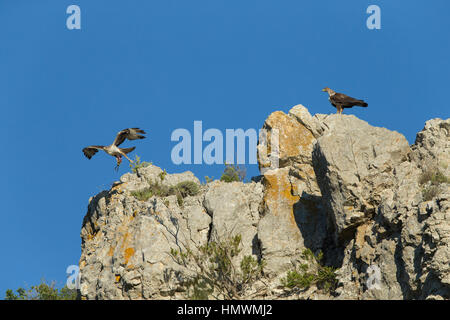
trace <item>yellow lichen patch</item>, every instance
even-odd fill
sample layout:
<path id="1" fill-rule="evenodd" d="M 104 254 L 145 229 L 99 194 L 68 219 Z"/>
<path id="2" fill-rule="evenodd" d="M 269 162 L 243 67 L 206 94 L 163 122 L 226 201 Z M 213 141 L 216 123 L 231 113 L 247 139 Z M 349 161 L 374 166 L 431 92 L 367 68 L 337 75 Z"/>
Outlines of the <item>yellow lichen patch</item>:
<path id="1" fill-rule="evenodd" d="M 129 261 L 129 259 L 133 256 L 135 252 L 134 248 L 130 247 L 125 250 L 125 264 L 127 265 Z"/>
<path id="2" fill-rule="evenodd" d="M 108 256 L 111 256 L 112 257 L 114 253 L 114 249 L 116 249 L 112 246 L 111 246 L 108 252 Z"/>
<path id="3" fill-rule="evenodd" d="M 86 236 L 87 241 L 88 241 L 92 240 L 96 238 L 100 235 L 104 235 L 103 234 L 102 232 L 97 232 L 99 231 L 96 232 L 87 234 L 87 238 Z"/>
<path id="4" fill-rule="evenodd" d="M 269 161 L 268 163 L 260 164 L 260 167 L 263 168 L 270 168 L 271 164 Z"/>
<path id="5" fill-rule="evenodd" d="M 300 197 L 292 195 L 292 187 L 288 177 L 288 170 L 279 169 L 281 170 L 271 171 L 267 172 L 264 176 L 264 183 L 266 188 L 265 199 L 276 204 L 281 202 L 285 203 L 286 202 L 291 205 L 298 201 Z"/>
<path id="6" fill-rule="evenodd" d="M 303 154 L 311 154 L 313 145 L 314 137 L 310 131 L 300 123 L 287 115 L 281 111 L 275 111 L 266 119 L 265 125 L 272 130 L 277 129 L 279 133 L 279 153 L 280 161 Z M 268 144 L 267 149 L 269 153 L 272 147 L 270 139 L 272 134 L 268 134 Z"/>
<path id="7" fill-rule="evenodd" d="M 124 264 L 128 264 L 129 260 L 134 254 L 135 250 L 132 247 L 133 235 L 128 232 L 130 228 L 130 224 L 133 220 L 133 216 L 123 216 L 122 224 L 118 225 L 114 233 L 115 236 L 111 243 L 111 245 L 108 252 L 108 256 L 113 257 L 116 253 L 116 257 L 119 258 L 123 257 L 124 261 L 123 260 Z"/>
<path id="8" fill-rule="evenodd" d="M 359 226 L 358 226 L 356 230 L 355 241 L 356 246 L 360 248 L 364 245 L 365 241 L 364 236 L 365 238 L 366 231 L 368 227 L 368 224 L 364 224 Z"/>
<path id="9" fill-rule="evenodd" d="M 121 246 L 122 249 L 128 245 L 130 234 L 127 232 L 126 232 L 123 237 L 123 240 Z"/>
<path id="10" fill-rule="evenodd" d="M 264 176 L 265 191 L 264 200 L 265 205 L 269 209 L 272 214 L 276 215 L 280 215 L 289 210 L 290 214 L 289 220 L 290 218 L 291 223 L 296 224 L 293 209 L 293 205 L 299 201 L 300 197 L 292 194 L 292 186 L 289 180 L 288 173 L 288 169 L 277 169 L 279 170 L 268 171 Z"/>
<path id="11" fill-rule="evenodd" d="M 343 208 L 345 213 L 348 214 L 352 212 L 353 212 L 354 208 L 353 206 L 344 206 Z"/>
<path id="12" fill-rule="evenodd" d="M 112 187 L 111 190 L 118 191 L 116 192 L 121 193 L 123 192 L 123 188 L 129 183 L 127 182 L 122 182 L 124 183 L 117 184 L 117 185 Z"/>
<path id="13" fill-rule="evenodd" d="M 361 225 L 356 228 L 355 239 L 355 255 L 357 259 L 367 260 L 371 255 L 373 252 L 372 248 L 366 244 L 365 236 L 368 228 L 370 224 L 366 222 L 366 224 Z"/>
<path id="14" fill-rule="evenodd" d="M 124 193 L 124 188 L 127 184 L 127 182 L 123 182 L 125 183 L 122 183 L 112 187 L 110 191 L 111 195 L 110 200 L 111 203 L 114 202 L 120 194 Z"/>

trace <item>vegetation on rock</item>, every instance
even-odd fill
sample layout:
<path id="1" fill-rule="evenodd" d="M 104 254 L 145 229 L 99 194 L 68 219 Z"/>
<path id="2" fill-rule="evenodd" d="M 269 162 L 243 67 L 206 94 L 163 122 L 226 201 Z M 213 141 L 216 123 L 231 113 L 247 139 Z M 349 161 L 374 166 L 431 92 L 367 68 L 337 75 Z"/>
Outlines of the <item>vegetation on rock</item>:
<path id="1" fill-rule="evenodd" d="M 131 192 L 132 196 L 141 201 L 146 201 L 153 196 L 162 197 L 166 197 L 172 195 L 176 195 L 178 203 L 181 206 L 183 203 L 183 198 L 190 196 L 194 196 L 198 194 L 200 190 L 200 188 L 198 184 L 192 181 L 185 181 L 181 182 L 174 186 L 167 186 L 162 184 L 158 182 L 149 182 L 149 186 L 141 190 Z"/>
<path id="2" fill-rule="evenodd" d="M 186 279 L 183 283 L 186 293 L 186 297 L 190 299 L 208 299 L 212 297 L 219 299 L 242 299 L 249 298 L 248 290 L 256 280 L 261 279 L 263 275 L 264 262 L 256 259 L 252 256 L 244 256 L 240 262 L 240 268 L 236 268 L 233 263 L 233 259 L 238 256 L 241 251 L 241 236 L 239 235 L 223 240 L 212 241 L 193 250 L 190 249 L 180 250 L 171 249 L 171 254 L 175 261 L 180 265 L 191 270 L 191 272 L 186 274 Z"/>
<path id="3" fill-rule="evenodd" d="M 430 201 L 440 193 L 441 189 L 439 184 L 446 184 L 450 183 L 450 179 L 442 173 L 438 167 L 427 168 L 420 176 L 419 179 L 419 184 L 423 186 L 422 191 L 422 196 L 424 201 Z"/>
<path id="4" fill-rule="evenodd" d="M 130 168 L 133 173 L 138 173 L 138 170 L 141 168 L 146 167 L 152 164 L 152 162 L 148 162 L 144 161 L 142 163 L 140 157 L 136 155 L 135 158 L 134 162 L 129 164 Z"/>
<path id="5" fill-rule="evenodd" d="M 239 182 L 239 181 L 243 182 L 244 180 L 246 175 L 246 171 L 245 167 L 233 164 L 229 164 L 225 163 L 225 168 L 223 173 L 220 179 L 220 181 L 229 182 L 235 182 L 235 181 Z"/>
<path id="6" fill-rule="evenodd" d="M 51 282 L 49 285 L 45 280 L 42 280 L 40 284 L 27 289 L 22 288 L 18 288 L 15 293 L 10 289 L 6 290 L 5 300 L 77 300 L 77 289 L 70 289 L 66 286 L 60 289 L 55 287 L 55 282 Z"/>
<path id="7" fill-rule="evenodd" d="M 332 267 L 322 265 L 323 253 L 319 252 L 316 256 L 310 249 L 305 249 L 300 257 L 308 263 L 305 263 L 294 266 L 294 269 L 290 270 L 285 277 L 280 280 L 283 287 L 290 291 L 297 289 L 307 289 L 314 285 L 327 292 L 331 292 L 335 289 L 337 281 L 336 276 L 336 269 Z"/>

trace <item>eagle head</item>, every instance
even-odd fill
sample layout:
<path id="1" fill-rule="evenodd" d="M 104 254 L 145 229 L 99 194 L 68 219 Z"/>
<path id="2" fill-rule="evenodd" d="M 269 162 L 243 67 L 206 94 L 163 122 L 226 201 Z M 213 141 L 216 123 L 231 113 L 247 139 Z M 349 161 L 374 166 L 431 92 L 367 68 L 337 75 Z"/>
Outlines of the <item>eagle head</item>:
<path id="1" fill-rule="evenodd" d="M 333 95 L 335 92 L 331 89 L 328 87 L 326 87 L 322 89 L 323 92 L 327 92 L 329 95 Z"/>

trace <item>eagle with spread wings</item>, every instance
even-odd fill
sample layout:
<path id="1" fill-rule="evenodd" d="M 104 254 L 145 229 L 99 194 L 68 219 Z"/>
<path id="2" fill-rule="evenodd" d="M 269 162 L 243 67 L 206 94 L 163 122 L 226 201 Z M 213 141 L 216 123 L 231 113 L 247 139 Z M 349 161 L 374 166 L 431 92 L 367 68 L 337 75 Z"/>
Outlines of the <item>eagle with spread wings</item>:
<path id="1" fill-rule="evenodd" d="M 366 107 L 369 105 L 364 101 L 353 98 L 341 93 L 338 93 L 327 87 L 323 89 L 322 90 L 322 91 L 327 92 L 329 96 L 329 100 L 332 105 L 337 109 L 337 114 L 342 114 L 344 108 L 351 108 L 354 106 Z"/>
<path id="2" fill-rule="evenodd" d="M 120 165 L 122 161 L 122 155 L 132 163 L 134 162 L 129 158 L 128 158 L 127 154 L 133 151 L 136 147 L 124 148 L 118 148 L 126 139 L 131 140 L 136 140 L 146 138 L 141 134 L 146 134 L 145 131 L 138 128 L 129 128 L 120 131 L 111 145 L 106 146 L 98 145 L 93 145 L 83 148 L 82 150 L 85 156 L 90 159 L 100 150 L 104 150 L 107 154 L 116 157 L 117 163 L 116 171 Z"/>

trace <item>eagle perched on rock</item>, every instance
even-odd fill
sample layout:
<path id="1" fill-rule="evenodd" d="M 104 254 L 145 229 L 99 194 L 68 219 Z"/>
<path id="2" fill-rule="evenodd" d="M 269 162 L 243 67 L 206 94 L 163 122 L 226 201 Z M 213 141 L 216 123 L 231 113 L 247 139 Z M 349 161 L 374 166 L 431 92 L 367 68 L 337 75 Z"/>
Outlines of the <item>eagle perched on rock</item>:
<path id="1" fill-rule="evenodd" d="M 326 87 L 321 91 L 327 92 L 329 96 L 329 100 L 332 105 L 337 109 L 337 114 L 342 114 L 344 108 L 351 108 L 354 106 L 366 107 L 369 105 L 364 101 L 353 98 L 341 93 L 338 93 L 327 87 Z"/>

